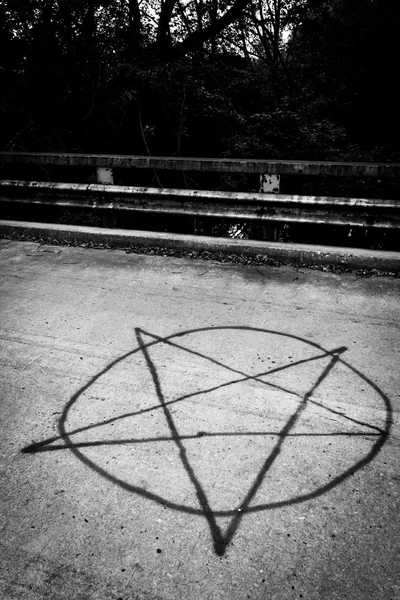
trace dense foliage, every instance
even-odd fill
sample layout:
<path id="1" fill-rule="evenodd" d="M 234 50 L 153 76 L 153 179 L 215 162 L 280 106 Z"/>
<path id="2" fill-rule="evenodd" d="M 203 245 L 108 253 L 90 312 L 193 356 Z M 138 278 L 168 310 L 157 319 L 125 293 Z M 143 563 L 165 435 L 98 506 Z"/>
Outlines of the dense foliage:
<path id="1" fill-rule="evenodd" d="M 400 22 L 400 3 L 393 0 L 278 0 L 46 0 L 3 0 L 0 6 L 0 97 L 1 109 L 0 148 L 8 150 L 73 151 L 167 155 L 388 160 L 400 160 L 399 119 L 396 90 L 397 32 Z"/>

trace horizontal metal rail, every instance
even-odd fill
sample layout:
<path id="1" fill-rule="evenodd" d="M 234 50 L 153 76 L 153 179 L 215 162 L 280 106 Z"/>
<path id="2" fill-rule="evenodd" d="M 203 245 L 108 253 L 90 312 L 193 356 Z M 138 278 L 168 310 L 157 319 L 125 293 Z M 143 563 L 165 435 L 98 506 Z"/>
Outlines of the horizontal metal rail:
<path id="1" fill-rule="evenodd" d="M 264 159 L 194 158 L 121 155 L 61 153 L 0 152 L 0 163 L 11 164 L 25 164 L 106 168 L 150 169 L 180 171 L 190 171 L 269 174 L 294 175 L 333 176 L 372 177 L 376 178 L 391 177 L 400 177 L 400 163 L 337 162 L 333 161 L 307 161 Z"/>
<path id="2" fill-rule="evenodd" d="M 400 201 L 392 200 L 380 200 L 253 193 L 242 193 L 149 188 L 126 186 L 118 186 L 95 184 L 81 184 L 17 181 L 0 181 L 0 201 L 5 203 L 31 204 L 69 208 L 79 208 L 117 213 L 123 211 L 203 217 L 282 223 L 304 223 L 392 229 L 400 229 Z"/>

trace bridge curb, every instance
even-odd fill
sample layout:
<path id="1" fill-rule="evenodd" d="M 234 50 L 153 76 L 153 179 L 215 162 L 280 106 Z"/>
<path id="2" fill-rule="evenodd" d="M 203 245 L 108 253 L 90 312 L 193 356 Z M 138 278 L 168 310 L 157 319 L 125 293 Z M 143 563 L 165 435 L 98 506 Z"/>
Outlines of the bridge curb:
<path id="1" fill-rule="evenodd" d="M 10 238 L 39 239 L 48 243 L 55 242 L 69 244 L 79 244 L 90 243 L 125 249 L 158 248 L 170 249 L 189 253 L 194 252 L 215 254 L 240 255 L 272 259 L 280 262 L 301 265 L 332 265 L 346 268 L 375 270 L 400 273 L 400 252 L 299 244 L 218 238 L 181 234 L 113 229 L 93 227 L 0 220 L 0 236 Z"/>

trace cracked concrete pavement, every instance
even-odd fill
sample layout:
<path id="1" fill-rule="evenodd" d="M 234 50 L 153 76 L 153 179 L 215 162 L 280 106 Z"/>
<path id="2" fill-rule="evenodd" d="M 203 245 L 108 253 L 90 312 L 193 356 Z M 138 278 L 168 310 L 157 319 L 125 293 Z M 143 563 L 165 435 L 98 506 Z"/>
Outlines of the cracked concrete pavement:
<path id="1" fill-rule="evenodd" d="M 0 597 L 5 600 L 80 599 L 169 600 L 182 599 L 392 599 L 400 598 L 399 416 L 400 279 L 384 277 L 361 277 L 286 267 L 242 266 L 195 260 L 4 240 L 0 241 L 1 302 L 1 478 Z"/>

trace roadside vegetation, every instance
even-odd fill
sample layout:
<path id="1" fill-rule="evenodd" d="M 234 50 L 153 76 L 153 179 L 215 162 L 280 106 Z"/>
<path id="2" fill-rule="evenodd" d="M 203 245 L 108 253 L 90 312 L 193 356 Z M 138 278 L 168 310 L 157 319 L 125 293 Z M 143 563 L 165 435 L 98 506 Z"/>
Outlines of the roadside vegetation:
<path id="1" fill-rule="evenodd" d="M 78 0 L 3 0 L 0 6 L 0 149 L 8 151 L 90 152 L 96 153 L 180 156 L 400 162 L 400 135 L 397 84 L 398 31 L 400 24 L 400 3 L 389 0 L 294 0 Z M 258 188 L 258 180 L 243 176 L 150 172 L 119 174 L 120 182 L 130 184 L 251 191 Z M 282 192 L 293 193 L 399 198 L 398 183 L 296 178 L 282 181 Z M 51 180 L 55 174 L 42 168 L 34 177 Z M 378 248 L 386 242 L 372 241 Z"/>

